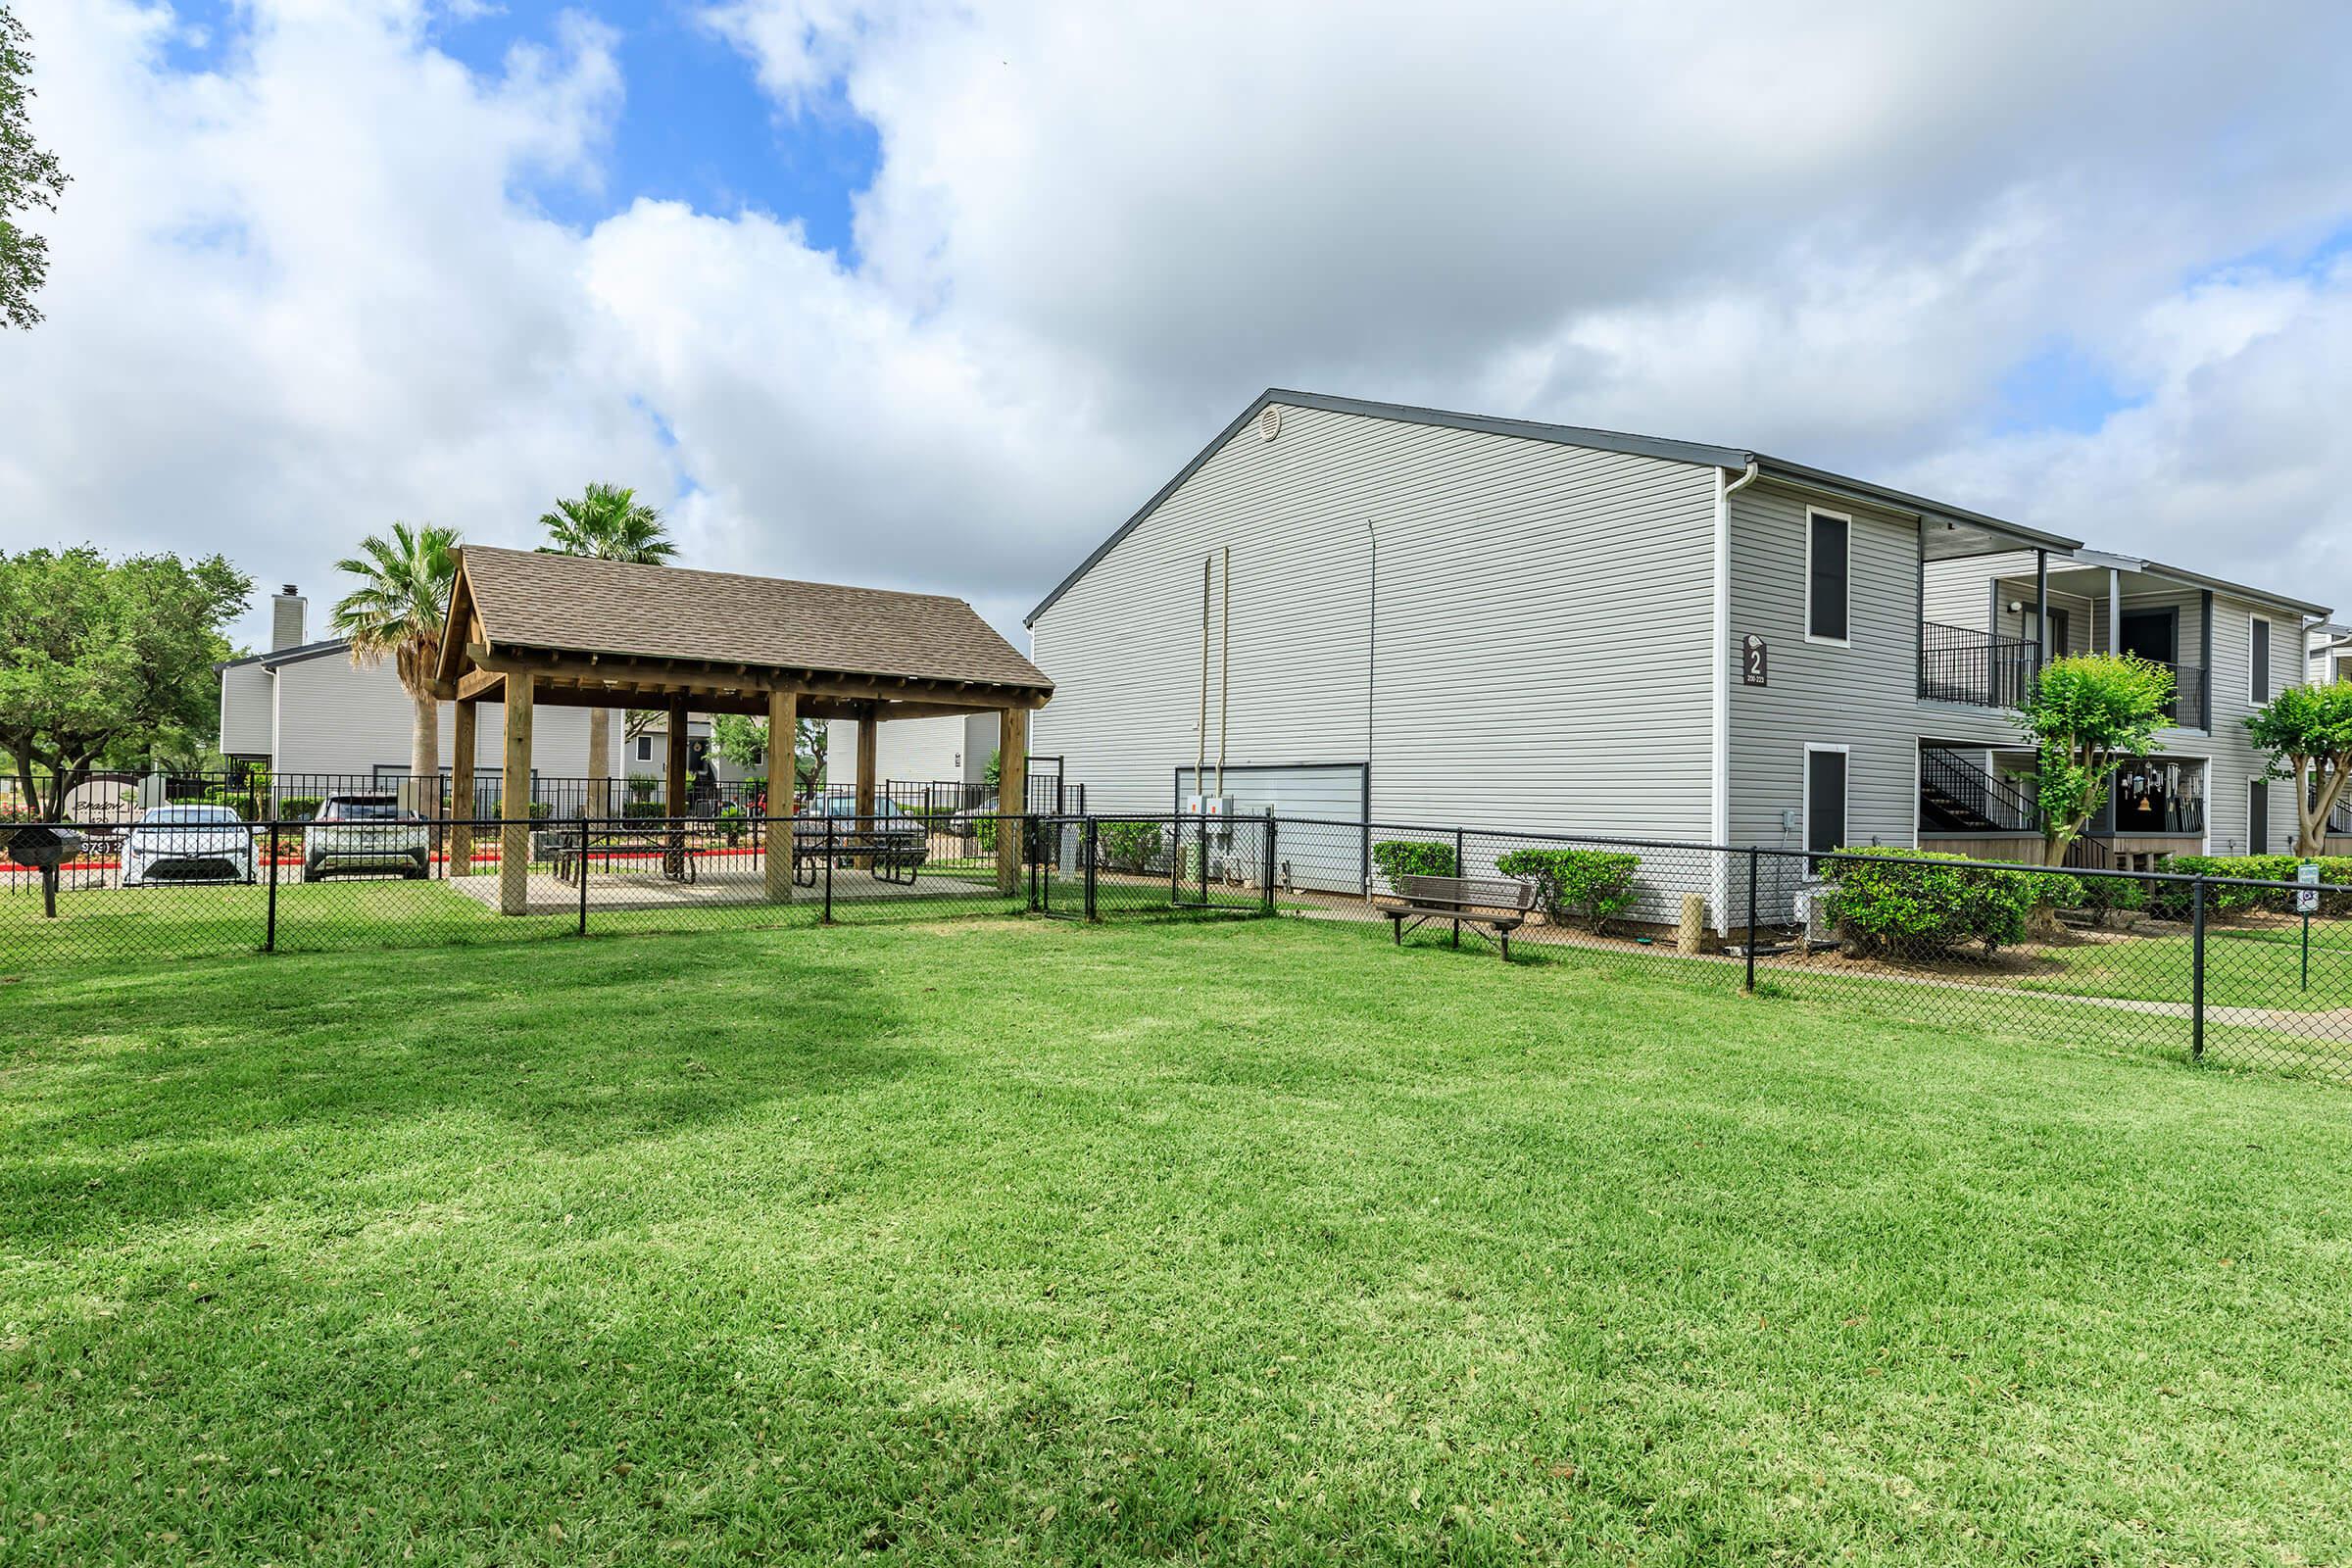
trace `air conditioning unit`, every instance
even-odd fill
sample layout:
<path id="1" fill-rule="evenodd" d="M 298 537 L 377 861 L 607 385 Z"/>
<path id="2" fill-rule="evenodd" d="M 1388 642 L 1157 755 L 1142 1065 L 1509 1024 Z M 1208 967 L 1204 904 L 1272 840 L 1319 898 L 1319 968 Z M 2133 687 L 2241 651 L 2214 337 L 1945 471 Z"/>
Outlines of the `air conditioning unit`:
<path id="1" fill-rule="evenodd" d="M 1816 878 L 1804 881 L 1793 894 L 1792 909 L 1795 920 L 1802 926 L 1807 947 L 1834 945 L 1837 939 L 1835 919 L 1831 905 L 1832 883 Z"/>

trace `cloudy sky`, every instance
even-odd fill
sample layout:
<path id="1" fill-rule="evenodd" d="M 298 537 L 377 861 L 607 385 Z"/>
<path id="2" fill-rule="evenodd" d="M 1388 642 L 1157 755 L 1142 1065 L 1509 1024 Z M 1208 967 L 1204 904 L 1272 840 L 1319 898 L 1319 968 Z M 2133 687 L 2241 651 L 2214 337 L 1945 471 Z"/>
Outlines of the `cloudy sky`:
<path id="1" fill-rule="evenodd" d="M 45 326 L 0 337 L 0 543 L 224 550 L 261 580 L 332 593 L 328 562 L 392 518 L 434 519 L 483 541 L 529 543 L 546 504 L 597 477 L 634 485 L 667 509 L 695 564 L 959 592 L 1006 627 L 1261 388 L 1277 384 L 1752 446 L 2352 608 L 2352 8 L 2335 3 L 1544 4 L 863 4 L 857 0 L 12 0 L 38 52 L 34 126 L 75 177 L 51 234 Z"/>

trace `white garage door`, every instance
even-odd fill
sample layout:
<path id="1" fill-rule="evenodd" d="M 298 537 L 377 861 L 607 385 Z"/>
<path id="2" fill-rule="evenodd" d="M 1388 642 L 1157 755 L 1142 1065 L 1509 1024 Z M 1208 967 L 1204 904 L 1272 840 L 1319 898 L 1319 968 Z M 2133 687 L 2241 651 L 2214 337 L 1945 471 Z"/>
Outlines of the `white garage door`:
<path id="1" fill-rule="evenodd" d="M 1237 827 L 1271 810 L 1280 821 L 1276 837 L 1277 878 L 1281 885 L 1322 892 L 1360 893 L 1365 885 L 1367 846 L 1363 823 L 1367 805 L 1365 768 L 1359 763 L 1227 766 L 1223 771 L 1224 791 L 1233 801 Z M 1185 766 L 1175 772 L 1175 808 L 1198 791 L 1193 767 Z M 1251 845 L 1262 860 L 1262 840 L 1252 837 Z M 1207 786 L 1214 788 L 1217 774 L 1213 767 L 1207 771 Z"/>

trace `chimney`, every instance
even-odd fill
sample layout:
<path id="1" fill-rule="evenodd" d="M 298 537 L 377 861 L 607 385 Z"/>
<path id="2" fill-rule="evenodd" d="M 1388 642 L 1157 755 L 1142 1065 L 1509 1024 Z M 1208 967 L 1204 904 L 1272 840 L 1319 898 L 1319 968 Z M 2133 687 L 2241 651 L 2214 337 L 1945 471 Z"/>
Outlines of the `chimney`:
<path id="1" fill-rule="evenodd" d="M 271 598 L 271 651 L 276 652 L 303 644 L 306 640 L 307 600 L 300 596 L 295 584 L 283 584 L 282 593 Z"/>

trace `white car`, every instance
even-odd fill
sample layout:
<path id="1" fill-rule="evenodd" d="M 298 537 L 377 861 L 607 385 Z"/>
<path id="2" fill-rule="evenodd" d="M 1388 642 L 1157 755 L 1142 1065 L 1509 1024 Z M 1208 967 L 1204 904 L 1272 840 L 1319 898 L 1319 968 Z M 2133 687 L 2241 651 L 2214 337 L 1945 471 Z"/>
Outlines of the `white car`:
<path id="1" fill-rule="evenodd" d="M 156 806 L 145 812 L 124 838 L 121 855 L 122 887 L 177 883 L 255 883 L 257 861 L 253 831 L 235 809 L 221 805 Z"/>
<path id="2" fill-rule="evenodd" d="M 432 843 L 422 816 L 402 807 L 396 794 L 346 794 L 328 796 L 304 831 L 305 881 L 320 881 L 333 870 L 397 871 L 414 880 L 429 875 Z"/>

